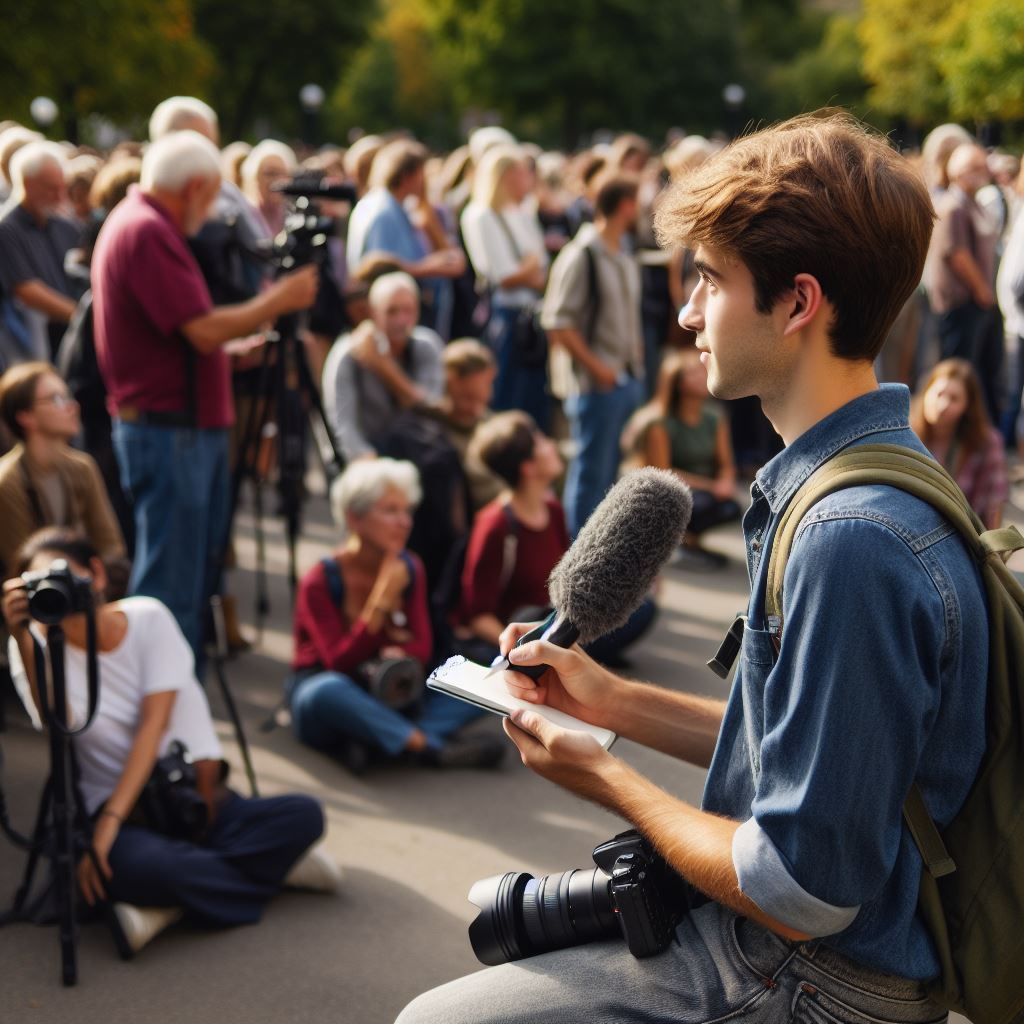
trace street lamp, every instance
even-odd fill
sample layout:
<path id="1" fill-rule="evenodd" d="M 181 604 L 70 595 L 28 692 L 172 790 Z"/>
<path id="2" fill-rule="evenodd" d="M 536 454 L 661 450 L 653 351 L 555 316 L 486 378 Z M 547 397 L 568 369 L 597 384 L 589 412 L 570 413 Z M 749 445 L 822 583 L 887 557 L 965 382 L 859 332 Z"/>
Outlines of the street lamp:
<path id="1" fill-rule="evenodd" d="M 310 146 L 314 146 L 316 142 L 319 112 L 325 100 L 325 90 L 317 83 L 307 83 L 299 90 L 299 98 L 303 113 L 303 141 Z"/>
<path id="2" fill-rule="evenodd" d="M 741 84 L 733 82 L 728 84 L 723 88 L 722 97 L 727 110 L 729 136 L 734 138 L 739 134 L 740 122 L 740 112 L 746 98 L 745 88 Z"/>
<path id="3" fill-rule="evenodd" d="M 46 96 L 37 96 L 31 101 L 29 109 L 32 119 L 45 135 L 56 121 L 59 113 L 59 108 L 54 100 Z"/>

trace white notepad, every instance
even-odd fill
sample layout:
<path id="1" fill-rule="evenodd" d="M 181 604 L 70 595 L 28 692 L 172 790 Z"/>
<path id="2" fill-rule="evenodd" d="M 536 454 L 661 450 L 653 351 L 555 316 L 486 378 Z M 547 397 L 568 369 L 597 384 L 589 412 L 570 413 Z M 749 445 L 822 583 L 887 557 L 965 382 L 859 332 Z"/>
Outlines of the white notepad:
<path id="1" fill-rule="evenodd" d="M 616 738 L 616 734 L 610 730 L 594 726 L 563 712 L 541 705 L 531 704 L 509 694 L 500 672 L 486 679 L 488 668 L 459 656 L 451 658 L 433 672 L 427 681 L 427 686 L 505 717 L 516 708 L 528 709 L 537 713 L 559 727 L 584 732 L 594 736 L 604 749 L 608 749 Z"/>

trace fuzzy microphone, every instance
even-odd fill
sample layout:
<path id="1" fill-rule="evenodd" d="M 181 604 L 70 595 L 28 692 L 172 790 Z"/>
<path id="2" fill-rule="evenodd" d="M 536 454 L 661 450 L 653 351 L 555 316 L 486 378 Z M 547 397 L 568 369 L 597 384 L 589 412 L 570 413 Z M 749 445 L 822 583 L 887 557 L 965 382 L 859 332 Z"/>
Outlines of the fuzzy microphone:
<path id="1" fill-rule="evenodd" d="M 691 490 L 670 471 L 648 468 L 628 473 L 614 485 L 583 526 L 577 538 L 553 570 L 549 579 L 549 591 L 554 610 L 548 618 L 518 640 L 516 647 L 539 638 L 567 648 L 578 640 L 585 645 L 626 623 L 642 601 L 658 573 L 682 540 L 692 513 Z M 515 670 L 538 680 L 548 665 L 514 666 Z"/>

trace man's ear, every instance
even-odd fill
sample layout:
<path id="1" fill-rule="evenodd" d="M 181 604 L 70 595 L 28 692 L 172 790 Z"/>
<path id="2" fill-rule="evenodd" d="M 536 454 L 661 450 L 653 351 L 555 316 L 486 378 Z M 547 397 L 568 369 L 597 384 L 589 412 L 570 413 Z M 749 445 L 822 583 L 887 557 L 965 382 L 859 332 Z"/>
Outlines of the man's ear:
<path id="1" fill-rule="evenodd" d="M 785 335 L 791 335 L 809 327 L 821 310 L 824 302 L 824 296 L 819 281 L 813 275 L 802 273 L 795 277 L 790 299 L 790 311 L 784 332 Z"/>

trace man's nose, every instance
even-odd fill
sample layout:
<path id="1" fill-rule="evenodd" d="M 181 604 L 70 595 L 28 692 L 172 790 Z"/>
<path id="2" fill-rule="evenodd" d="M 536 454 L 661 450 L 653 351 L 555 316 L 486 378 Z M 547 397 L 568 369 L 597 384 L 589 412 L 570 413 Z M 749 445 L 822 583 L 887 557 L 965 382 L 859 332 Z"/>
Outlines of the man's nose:
<path id="1" fill-rule="evenodd" d="M 681 308 L 679 313 L 678 320 L 679 325 L 684 329 L 699 333 L 704 329 L 704 319 L 702 310 L 694 304 L 692 299 Z"/>

